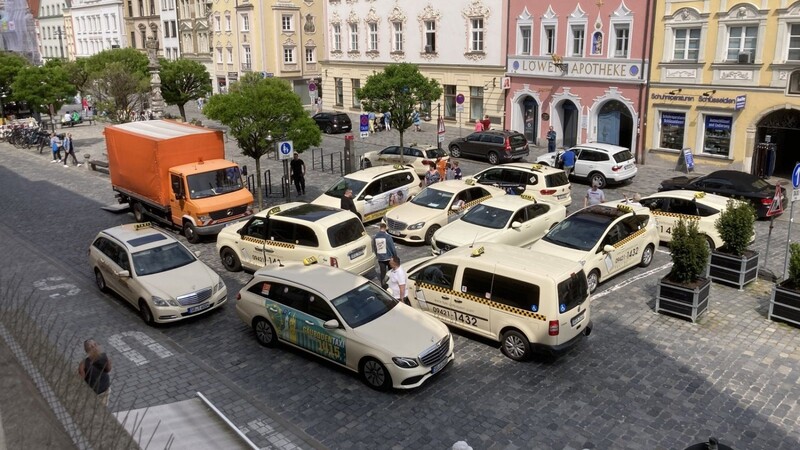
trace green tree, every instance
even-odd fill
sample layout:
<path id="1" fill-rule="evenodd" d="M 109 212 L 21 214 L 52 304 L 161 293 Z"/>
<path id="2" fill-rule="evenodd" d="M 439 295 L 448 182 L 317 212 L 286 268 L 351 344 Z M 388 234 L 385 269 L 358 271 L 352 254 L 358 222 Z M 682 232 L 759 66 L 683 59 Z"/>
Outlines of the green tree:
<path id="1" fill-rule="evenodd" d="M 160 63 L 160 71 L 162 95 L 167 104 L 178 106 L 182 119 L 186 121 L 185 107 L 186 103 L 206 96 L 212 89 L 210 76 L 204 65 L 195 61 L 182 58 L 173 61 L 162 59 Z"/>
<path id="2" fill-rule="evenodd" d="M 694 220 L 687 221 L 680 219 L 677 224 L 673 227 L 671 241 L 669 246 L 673 263 L 670 278 L 673 282 L 688 284 L 696 281 L 704 273 L 708 260 L 710 251 L 703 234 L 698 231 L 698 222 Z"/>
<path id="3" fill-rule="evenodd" d="M 746 200 L 729 199 L 725 208 L 720 214 L 715 223 L 715 227 L 724 243 L 720 250 L 737 256 L 742 256 L 750 243 L 753 240 L 756 216 L 756 212 L 751 203 Z"/>
<path id="4" fill-rule="evenodd" d="M 143 99 L 149 90 L 148 59 L 143 53 L 131 48 L 107 50 L 92 56 L 86 60 L 85 69 L 89 75 L 87 90 L 94 97 L 96 109 L 106 112 L 110 120 L 117 122 L 125 122 L 129 120 L 137 104 L 142 105 Z"/>
<path id="5" fill-rule="evenodd" d="M 55 127 L 55 119 L 52 115 L 61 108 L 67 98 L 75 95 L 76 91 L 59 61 L 52 61 L 40 67 L 26 66 L 17 75 L 11 86 L 14 99 L 27 102 L 32 109 L 40 113 L 47 112 L 51 114 L 51 119 Z"/>
<path id="6" fill-rule="evenodd" d="M 292 140 L 295 151 L 302 152 L 311 146 L 321 144 L 321 133 L 314 120 L 309 117 L 299 98 L 292 90 L 288 83 L 278 78 L 261 78 L 258 74 L 248 73 L 238 82 L 231 85 L 228 93 L 212 96 L 204 109 L 204 114 L 209 118 L 220 122 L 230 128 L 230 134 L 236 138 L 243 155 L 254 159 L 256 165 L 257 197 L 259 209 L 263 209 L 263 199 L 260 158 L 268 153 L 277 141 Z"/>
<path id="7" fill-rule="evenodd" d="M 403 147 L 404 132 L 413 125 L 412 114 L 416 106 L 424 102 L 431 102 L 441 97 L 443 91 L 438 82 L 422 75 L 416 65 L 407 63 L 387 65 L 383 71 L 367 77 L 364 87 L 358 90 L 357 94 L 365 110 L 377 112 L 390 112 L 391 116 L 390 123 L 400 134 L 400 146 Z"/>
<path id="8" fill-rule="evenodd" d="M 11 86 L 17 75 L 23 68 L 29 65 L 28 61 L 24 58 L 16 54 L 8 52 L 0 52 L 0 95 L 5 94 L 9 99 L 11 96 Z"/>
<path id="9" fill-rule="evenodd" d="M 62 63 L 65 70 L 68 76 L 69 81 L 71 82 L 78 92 L 83 92 L 90 78 L 90 74 L 87 70 L 86 65 L 87 59 L 81 58 L 74 61 L 67 61 Z"/>

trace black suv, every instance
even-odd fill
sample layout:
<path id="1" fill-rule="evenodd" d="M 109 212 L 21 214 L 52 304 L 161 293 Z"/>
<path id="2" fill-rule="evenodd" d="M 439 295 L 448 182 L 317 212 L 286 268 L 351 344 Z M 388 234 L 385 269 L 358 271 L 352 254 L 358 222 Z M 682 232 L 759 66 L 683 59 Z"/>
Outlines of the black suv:
<path id="1" fill-rule="evenodd" d="M 451 157 L 456 158 L 464 156 L 480 157 L 486 159 L 492 164 L 496 164 L 521 159 L 529 155 L 528 143 L 523 134 L 513 131 L 502 131 L 491 130 L 472 133 L 465 137 L 455 139 L 448 144 Z"/>
<path id="2" fill-rule="evenodd" d="M 315 121 L 321 130 L 328 134 L 339 132 L 347 132 L 351 131 L 352 127 L 351 121 L 348 115 L 344 113 L 328 112 L 322 112 L 316 114 L 312 117 Z"/>

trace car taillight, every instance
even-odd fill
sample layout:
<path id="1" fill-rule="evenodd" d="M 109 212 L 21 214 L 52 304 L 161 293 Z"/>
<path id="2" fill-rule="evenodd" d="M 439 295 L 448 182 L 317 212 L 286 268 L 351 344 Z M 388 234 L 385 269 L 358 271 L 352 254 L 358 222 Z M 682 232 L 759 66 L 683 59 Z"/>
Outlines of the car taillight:
<path id="1" fill-rule="evenodd" d="M 241 300 L 241 294 L 239 293 L 237 293 L 236 298 L 237 302 L 239 300 Z"/>
<path id="2" fill-rule="evenodd" d="M 330 260 L 330 264 L 333 268 L 334 267 L 338 268 L 338 259 L 334 257 L 331 257 Z"/>
<path id="3" fill-rule="evenodd" d="M 554 189 L 543 189 L 539 192 L 543 195 L 554 195 L 556 192 L 556 190 Z"/>
<path id="4" fill-rule="evenodd" d="M 512 153 L 512 150 L 510 142 L 510 138 L 506 137 L 504 142 L 505 146 L 505 152 L 508 153 Z"/>
<path id="5" fill-rule="evenodd" d="M 553 320 L 549 321 L 549 335 L 551 336 L 555 336 L 559 335 L 559 324 L 558 320 Z"/>
<path id="6" fill-rule="evenodd" d="M 619 165 L 616 165 L 612 166 L 611 170 L 615 172 L 621 169 L 622 169 L 623 166 Z"/>
<path id="7" fill-rule="evenodd" d="M 768 206 L 772 204 L 772 200 L 774 200 L 770 197 L 768 198 L 762 198 L 761 200 L 761 204 L 764 205 Z"/>

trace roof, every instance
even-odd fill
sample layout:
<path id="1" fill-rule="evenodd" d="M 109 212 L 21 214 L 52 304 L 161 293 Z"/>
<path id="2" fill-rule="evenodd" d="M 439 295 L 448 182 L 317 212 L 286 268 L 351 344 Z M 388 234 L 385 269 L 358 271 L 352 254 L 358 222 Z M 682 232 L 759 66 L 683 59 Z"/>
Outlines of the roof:
<path id="1" fill-rule="evenodd" d="M 414 168 L 412 167 L 396 165 L 395 166 L 389 165 L 384 166 L 377 166 L 360 170 L 346 175 L 345 178 L 364 181 L 370 181 L 381 175 L 392 172 L 411 172 L 415 177 L 417 176 Z M 394 168 L 398 166 L 401 168 Z"/>
<path id="2" fill-rule="evenodd" d="M 745 191 L 758 191 L 755 185 L 756 182 L 762 183 L 774 190 L 775 186 L 756 176 L 748 173 L 734 170 L 719 170 L 698 178 L 706 179 L 709 178 L 722 178 L 731 182 L 738 190 Z"/>
<path id="3" fill-rule="evenodd" d="M 617 200 L 597 205 L 593 205 L 582 209 L 568 216 L 565 220 L 570 220 L 576 217 L 582 217 L 595 222 L 599 225 L 606 226 L 618 218 L 623 216 L 633 211 L 637 214 L 650 216 L 650 211 L 647 207 L 628 205 L 623 201 Z"/>
<path id="4" fill-rule="evenodd" d="M 217 133 L 217 131 L 191 125 L 184 124 L 172 121 L 160 120 L 153 120 L 149 121 L 139 121 L 116 125 L 110 127 L 128 132 L 146 136 L 157 139 L 169 139 L 191 135 L 210 133 Z"/>
<path id="5" fill-rule="evenodd" d="M 616 153 L 620 151 L 629 150 L 629 148 L 605 143 L 585 143 L 576 145 L 572 147 L 573 149 L 578 147 L 583 148 L 589 148 L 607 152 L 612 153 Z"/>
<path id="6" fill-rule="evenodd" d="M 177 242 L 174 238 L 156 229 L 148 222 L 140 223 L 126 224 L 102 230 L 102 232 L 116 239 L 121 242 L 131 251 L 139 251 L 155 247 L 159 247 L 172 242 Z"/>
<path id="7" fill-rule="evenodd" d="M 447 180 L 438 182 L 431 185 L 425 188 L 425 189 L 429 188 L 435 190 L 452 193 L 457 193 L 472 187 L 476 186 L 468 184 L 463 180 Z"/>
<path id="8" fill-rule="evenodd" d="M 726 209 L 729 198 L 714 194 L 691 190 L 671 190 L 656 193 L 643 198 L 643 199 L 663 197 L 677 198 L 692 201 L 707 205 L 720 210 Z"/>
<path id="9" fill-rule="evenodd" d="M 473 258 L 478 259 L 483 263 L 487 263 L 493 266 L 512 267 L 529 273 L 556 277 L 563 274 L 569 274 L 582 270 L 582 265 L 577 261 L 547 254 L 546 256 L 532 250 L 504 244 L 486 242 L 482 243 L 478 242 L 470 246 L 461 246 L 451 250 L 438 257 L 443 259 L 458 258 Z M 515 276 L 504 270 L 497 270 L 498 274 L 508 276 Z M 478 251 L 482 247 L 484 252 L 477 256 L 472 257 L 473 251 Z"/>
<path id="10" fill-rule="evenodd" d="M 271 266 L 259 269 L 253 277 L 262 279 L 268 277 L 277 281 L 284 281 L 303 286 L 315 291 L 329 299 L 334 299 L 368 282 L 366 278 L 351 273 L 344 270 L 317 263 L 307 266 L 297 263 L 292 263 L 281 266 Z"/>
<path id="11" fill-rule="evenodd" d="M 541 164 L 521 163 L 508 163 L 499 165 L 493 167 L 496 168 L 509 167 L 528 170 L 529 171 L 547 174 L 558 172 L 563 172 L 563 170 L 547 165 Z M 484 170 L 492 169 L 492 167 L 489 168 Z"/>
<path id="12" fill-rule="evenodd" d="M 529 205 L 537 203 L 537 201 L 532 197 L 525 195 L 522 196 L 518 195 L 503 195 L 488 199 L 482 203 L 484 205 L 506 210 L 510 210 L 515 211 L 520 208 Z M 547 203 L 552 206 L 556 206 L 555 205 Z"/>

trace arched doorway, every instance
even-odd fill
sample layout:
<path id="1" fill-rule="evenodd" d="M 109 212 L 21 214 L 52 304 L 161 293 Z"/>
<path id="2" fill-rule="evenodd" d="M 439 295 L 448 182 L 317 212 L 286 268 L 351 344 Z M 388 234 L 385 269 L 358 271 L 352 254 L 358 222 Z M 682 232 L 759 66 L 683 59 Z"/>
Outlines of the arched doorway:
<path id="1" fill-rule="evenodd" d="M 756 137 L 756 148 L 754 152 L 754 173 L 759 173 L 755 166 L 759 164 L 765 164 L 766 158 L 759 154 L 759 144 L 768 143 L 775 144 L 775 162 L 773 175 L 781 177 L 790 178 L 796 162 L 800 161 L 800 154 L 795 143 L 800 142 L 800 111 L 792 109 L 781 109 L 767 115 L 758 122 Z"/>
<path id="2" fill-rule="evenodd" d="M 606 143 L 631 148 L 633 135 L 633 120 L 630 111 L 622 102 L 615 100 L 610 100 L 602 105 L 597 118 L 597 142 L 602 143 Z"/>
<path id="3" fill-rule="evenodd" d="M 561 132 L 563 137 L 562 144 L 565 148 L 575 146 L 577 143 L 579 120 L 579 111 L 576 105 L 572 101 L 566 100 L 560 105 L 562 112 L 562 128 Z"/>
<path id="4" fill-rule="evenodd" d="M 526 96 L 522 101 L 522 109 L 524 121 L 524 134 L 529 143 L 536 143 L 537 135 L 537 126 L 536 126 L 538 114 L 538 105 L 535 99 L 530 96 Z"/>

